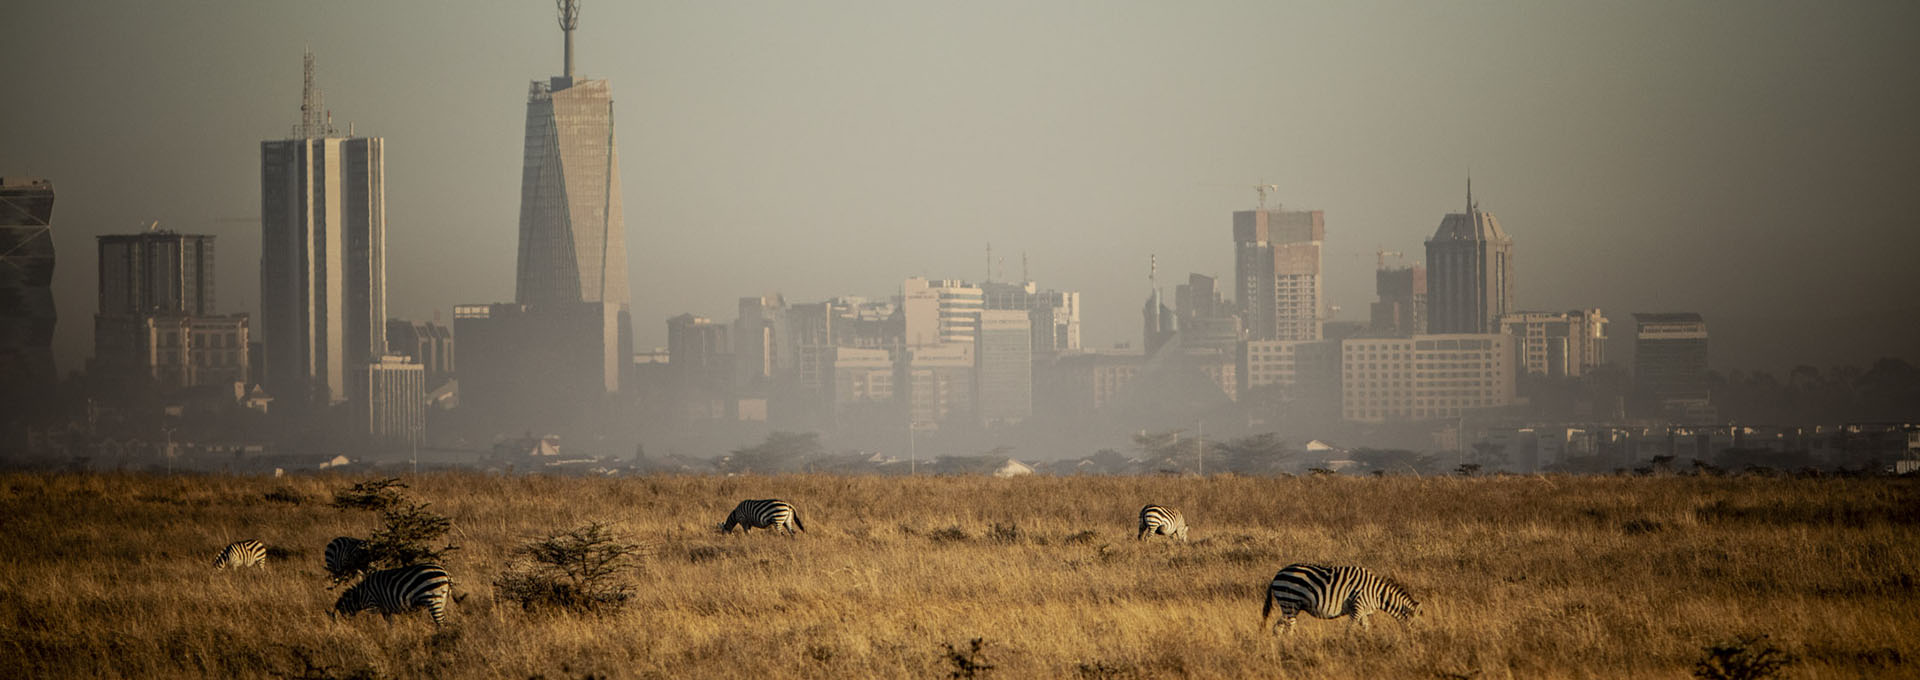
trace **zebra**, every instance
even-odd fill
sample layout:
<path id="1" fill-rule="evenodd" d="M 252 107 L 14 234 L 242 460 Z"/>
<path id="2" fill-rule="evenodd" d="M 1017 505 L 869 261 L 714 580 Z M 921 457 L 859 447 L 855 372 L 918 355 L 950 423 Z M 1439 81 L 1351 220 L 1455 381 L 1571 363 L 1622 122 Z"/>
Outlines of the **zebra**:
<path id="1" fill-rule="evenodd" d="M 1151 535 L 1165 535 L 1183 542 L 1187 541 L 1187 533 L 1188 529 L 1181 512 L 1165 506 L 1151 504 L 1143 507 L 1140 511 L 1136 540 L 1142 540 Z"/>
<path id="2" fill-rule="evenodd" d="M 793 505 L 785 501 L 774 499 L 763 500 L 745 500 L 738 504 L 720 528 L 720 533 L 730 533 L 735 525 L 741 525 L 743 533 L 749 533 L 752 528 L 783 529 L 789 537 L 795 536 L 795 530 L 806 531 Z"/>
<path id="3" fill-rule="evenodd" d="M 1263 604 L 1263 627 L 1277 603 L 1281 615 L 1272 628 L 1284 627 L 1290 634 L 1298 614 L 1303 611 L 1319 618 L 1330 619 L 1352 614 L 1356 625 L 1369 629 L 1368 616 L 1376 611 L 1383 611 L 1403 622 L 1417 615 L 1420 605 L 1397 583 L 1361 567 L 1347 566 L 1330 566 L 1296 563 L 1281 569 L 1269 584 Z"/>
<path id="4" fill-rule="evenodd" d="M 352 616 L 362 610 L 378 608 L 386 619 L 422 607 L 427 608 L 436 626 L 444 623 L 446 603 L 451 594 L 453 584 L 450 575 L 440 566 L 423 564 L 373 572 L 341 594 L 330 613 Z"/>
<path id="5" fill-rule="evenodd" d="M 255 566 L 264 566 L 266 558 L 266 546 L 256 539 L 245 539 L 228 545 L 219 554 L 213 562 L 213 566 L 217 569 L 250 567 Z"/>
<path id="6" fill-rule="evenodd" d="M 327 545 L 324 552 L 324 568 L 336 583 L 349 579 L 370 567 L 371 556 L 366 552 L 367 541 L 347 536 L 333 538 Z"/>

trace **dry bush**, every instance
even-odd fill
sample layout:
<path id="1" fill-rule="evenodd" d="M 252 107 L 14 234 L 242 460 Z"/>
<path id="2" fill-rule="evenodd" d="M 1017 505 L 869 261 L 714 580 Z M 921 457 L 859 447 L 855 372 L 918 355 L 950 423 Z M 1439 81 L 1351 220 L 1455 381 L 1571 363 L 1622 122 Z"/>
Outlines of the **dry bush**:
<path id="1" fill-rule="evenodd" d="M 402 490 L 408 487 L 396 477 L 376 480 L 368 480 L 356 483 L 350 487 L 335 492 L 332 503 L 334 507 L 344 509 L 359 509 L 380 512 L 397 506 L 405 501 L 405 495 Z"/>
<path id="2" fill-rule="evenodd" d="M 547 536 L 523 545 L 517 552 L 528 561 L 511 567 L 493 583 L 501 598 L 517 603 L 525 610 L 547 608 L 579 612 L 606 613 L 624 606 L 633 597 L 634 588 L 626 573 L 638 567 L 638 559 L 645 553 L 646 545 L 625 542 L 604 522 L 592 522 L 580 527 Z"/>

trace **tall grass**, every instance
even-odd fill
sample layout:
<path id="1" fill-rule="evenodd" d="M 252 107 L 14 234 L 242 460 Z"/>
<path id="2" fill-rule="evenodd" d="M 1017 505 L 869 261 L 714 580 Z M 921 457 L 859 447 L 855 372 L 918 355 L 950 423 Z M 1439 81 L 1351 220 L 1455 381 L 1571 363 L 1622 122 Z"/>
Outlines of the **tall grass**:
<path id="1" fill-rule="evenodd" d="M 332 493 L 360 479 L 0 474 L 0 677 L 803 677 L 946 677 L 977 637 L 983 677 L 1686 677 L 1708 645 L 1759 634 L 1795 657 L 1794 677 L 1845 678 L 1905 672 L 1919 660 L 1920 485 L 1908 480 L 1657 478 L 1031 478 L 653 477 L 616 480 L 443 473 L 406 479 L 411 494 L 454 520 L 446 566 L 468 598 L 450 607 L 449 625 L 436 629 L 425 615 L 331 619 L 321 550 L 334 535 L 367 535 L 378 521 L 374 513 L 329 507 Z M 598 520 L 649 548 L 627 605 L 606 615 L 524 610 L 490 589 L 527 541 Z M 1291 637 L 1270 636 L 1258 618 L 1264 586 L 1279 567 L 1298 561 L 1363 565 L 1405 583 L 1423 603 L 1422 616 L 1406 626 L 1381 616 L 1367 632 L 1340 621 L 1303 620 Z M 741 498 L 782 498 L 796 503 L 809 530 L 799 537 L 716 535 L 715 526 Z M 1182 509 L 1192 527 L 1191 544 L 1132 540 L 1138 507 L 1152 501 Z M 208 566 L 221 545 L 251 536 L 275 549 L 266 569 L 218 572 Z"/>

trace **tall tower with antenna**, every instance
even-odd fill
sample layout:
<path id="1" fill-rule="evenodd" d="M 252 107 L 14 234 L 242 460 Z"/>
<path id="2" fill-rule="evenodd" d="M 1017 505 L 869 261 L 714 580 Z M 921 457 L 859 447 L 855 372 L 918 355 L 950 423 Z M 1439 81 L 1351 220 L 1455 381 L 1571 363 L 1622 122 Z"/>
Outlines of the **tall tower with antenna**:
<path id="1" fill-rule="evenodd" d="M 527 100 L 515 301 L 544 313 L 565 316 L 554 325 L 573 329 L 574 336 L 558 339 L 571 349 L 563 354 L 579 365 L 543 367 L 544 371 L 577 386 L 568 393 L 586 393 L 591 382 L 602 392 L 618 391 L 620 375 L 631 354 L 630 289 L 612 95 L 609 81 L 577 77 L 573 56 L 573 41 L 580 19 L 579 0 L 557 0 L 558 22 L 565 43 L 562 75 L 532 82 Z"/>
<path id="2" fill-rule="evenodd" d="M 366 368 L 386 352 L 384 164 L 383 139 L 339 135 L 332 126 L 317 83 L 314 54 L 309 49 L 303 56 L 303 84 L 299 119 L 286 139 L 261 142 L 261 310 L 259 330 L 264 341 L 266 386 L 281 406 L 323 414 L 333 405 L 365 396 Z"/>

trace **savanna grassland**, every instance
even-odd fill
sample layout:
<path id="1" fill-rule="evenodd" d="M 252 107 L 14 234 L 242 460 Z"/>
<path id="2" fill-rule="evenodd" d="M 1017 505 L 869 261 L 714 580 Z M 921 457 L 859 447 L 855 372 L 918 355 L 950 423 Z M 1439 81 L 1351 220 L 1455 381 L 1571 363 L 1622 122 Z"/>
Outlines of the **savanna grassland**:
<path id="1" fill-rule="evenodd" d="M 1879 479 L 1573 478 L 1069 478 L 685 477 L 590 479 L 439 473 L 407 478 L 408 492 L 454 522 L 446 566 L 465 595 L 438 631 L 426 616 L 331 618 L 321 549 L 335 535 L 367 536 L 377 521 L 372 513 L 329 506 L 333 492 L 362 478 L 91 476 L 15 473 L 0 476 L 0 677 L 339 677 L 945 677 L 964 670 L 943 645 L 965 652 L 980 637 L 979 677 L 1364 677 L 1425 678 L 1688 677 L 1704 646 L 1755 634 L 1793 658 L 1783 677 L 1846 678 L 1920 673 L 1920 481 Z M 492 585 L 526 541 L 600 519 L 649 548 L 632 573 L 636 597 L 610 615 L 528 611 L 497 596 Z M 1422 616 L 1405 625 L 1379 614 L 1371 630 L 1305 617 L 1290 638 L 1267 634 L 1259 615 L 1264 586 L 1278 568 L 1297 561 L 1363 565 L 1401 581 L 1423 602 Z M 721 537 L 714 529 L 738 499 L 772 497 L 794 501 L 808 530 L 795 540 L 765 532 Z M 1182 508 L 1192 528 L 1190 544 L 1132 540 L 1137 510 L 1148 501 Z M 217 572 L 208 566 L 221 545 L 251 536 L 274 549 L 267 569 Z"/>

